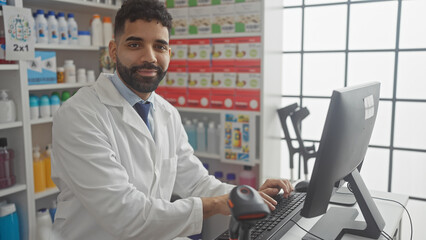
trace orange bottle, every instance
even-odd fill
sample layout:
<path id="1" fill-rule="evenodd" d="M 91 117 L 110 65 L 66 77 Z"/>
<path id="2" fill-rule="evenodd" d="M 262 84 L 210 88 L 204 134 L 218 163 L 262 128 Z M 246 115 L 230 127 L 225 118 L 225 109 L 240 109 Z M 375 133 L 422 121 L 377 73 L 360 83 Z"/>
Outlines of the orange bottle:
<path id="1" fill-rule="evenodd" d="M 51 144 L 49 144 L 46 148 L 44 159 L 45 168 L 45 172 L 46 186 L 48 188 L 52 188 L 56 186 L 51 178 Z"/>
<path id="2" fill-rule="evenodd" d="M 35 147 L 33 151 L 33 164 L 34 184 L 34 190 L 36 193 L 39 192 L 46 190 L 46 180 L 44 160 L 42 159 L 40 154 L 39 147 Z"/>

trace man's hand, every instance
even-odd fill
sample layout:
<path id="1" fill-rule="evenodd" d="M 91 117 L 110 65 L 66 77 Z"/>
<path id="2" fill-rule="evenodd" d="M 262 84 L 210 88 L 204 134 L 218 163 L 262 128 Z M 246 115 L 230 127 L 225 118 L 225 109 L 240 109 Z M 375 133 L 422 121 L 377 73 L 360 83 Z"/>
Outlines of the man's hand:
<path id="1" fill-rule="evenodd" d="M 258 189 L 259 193 L 262 197 L 271 210 L 275 210 L 275 206 L 277 203 L 272 197 L 276 195 L 280 192 L 282 188 L 284 192 L 283 194 L 286 199 L 294 189 L 289 180 L 285 179 L 267 179 L 263 185 Z"/>
<path id="2" fill-rule="evenodd" d="M 203 206 L 203 218 L 205 219 L 216 214 L 229 215 L 231 214 L 230 209 L 227 202 L 229 198 L 229 194 L 219 196 L 215 197 L 205 197 L 201 198 Z"/>

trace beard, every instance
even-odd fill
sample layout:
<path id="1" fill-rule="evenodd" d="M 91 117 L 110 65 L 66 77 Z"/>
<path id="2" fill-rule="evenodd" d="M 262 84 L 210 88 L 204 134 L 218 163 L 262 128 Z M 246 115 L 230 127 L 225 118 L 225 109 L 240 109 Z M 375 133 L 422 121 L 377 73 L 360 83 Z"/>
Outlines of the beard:
<path id="1" fill-rule="evenodd" d="M 143 93 L 147 93 L 152 92 L 156 90 L 160 82 L 166 74 L 167 70 L 165 72 L 162 68 L 151 63 L 145 63 L 141 65 L 128 67 L 121 63 L 117 55 L 117 64 L 116 68 L 119 75 L 124 82 L 133 89 L 138 92 Z M 140 76 L 137 71 L 143 69 L 154 69 L 157 73 L 155 77 L 148 77 Z"/>

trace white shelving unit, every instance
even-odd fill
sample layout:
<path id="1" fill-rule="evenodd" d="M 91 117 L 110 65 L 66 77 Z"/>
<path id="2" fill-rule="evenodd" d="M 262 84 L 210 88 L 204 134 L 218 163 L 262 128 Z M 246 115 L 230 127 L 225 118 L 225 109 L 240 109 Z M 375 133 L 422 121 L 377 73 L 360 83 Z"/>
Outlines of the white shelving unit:
<path id="1" fill-rule="evenodd" d="M 12 187 L 0 190 L 0 200 L 4 199 L 17 205 L 22 239 L 34 240 L 36 235 L 36 212 L 38 208 L 48 207 L 59 191 L 56 187 L 39 193 L 34 193 L 32 154 L 32 147 L 36 142 L 41 146 L 51 142 L 51 134 L 52 118 L 30 120 L 29 93 L 50 94 L 54 91 L 77 89 L 91 84 L 69 84 L 27 85 L 26 61 L 20 61 L 16 64 L 0 65 L 0 89 L 9 89 L 17 107 L 17 121 L 12 123 L 0 124 L 0 137 L 8 138 L 9 147 L 14 149 L 15 153 L 14 166 L 17 183 Z M 261 69 L 263 84 L 261 88 L 261 112 L 254 113 L 259 122 L 257 141 L 260 145 L 257 163 L 260 176 L 259 183 L 270 177 L 280 177 L 280 143 L 281 129 L 276 111 L 281 105 L 280 91 L 281 87 L 281 72 L 282 20 L 282 2 L 276 1 L 262 0 L 262 32 L 255 34 L 232 34 L 224 36 L 215 35 L 175 37 L 173 39 L 186 38 L 184 39 L 201 38 L 261 36 L 263 47 L 263 53 Z M 8 3 L 18 7 L 31 8 L 33 12 L 37 9 L 71 12 L 75 14 L 80 30 L 88 30 L 90 17 L 95 13 L 113 17 L 118 8 L 117 6 L 110 6 L 100 3 L 72 0 L 15 0 Z M 74 59 L 78 68 L 95 69 L 99 72 L 98 47 L 88 47 L 36 44 L 36 50 L 57 52 L 57 65 L 61 65 L 64 59 Z M 222 110 L 190 108 L 178 108 L 182 114 L 212 114 L 217 116 L 226 111 Z M 196 152 L 197 157 L 210 159 L 215 164 L 221 164 L 220 155 Z M 242 168 L 234 164 L 233 168 Z"/>

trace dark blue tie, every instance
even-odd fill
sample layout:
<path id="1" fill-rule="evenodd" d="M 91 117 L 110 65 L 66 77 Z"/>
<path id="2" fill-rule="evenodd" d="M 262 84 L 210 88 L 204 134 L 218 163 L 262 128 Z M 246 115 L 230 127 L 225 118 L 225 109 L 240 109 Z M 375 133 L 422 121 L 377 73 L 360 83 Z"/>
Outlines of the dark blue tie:
<path id="1" fill-rule="evenodd" d="M 151 131 L 150 125 L 148 120 L 148 116 L 150 109 L 151 103 L 147 101 L 143 103 L 142 100 L 134 105 L 134 107 L 137 112 L 146 124 L 149 130 Z"/>

